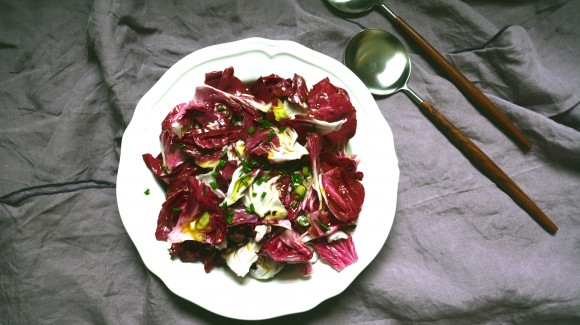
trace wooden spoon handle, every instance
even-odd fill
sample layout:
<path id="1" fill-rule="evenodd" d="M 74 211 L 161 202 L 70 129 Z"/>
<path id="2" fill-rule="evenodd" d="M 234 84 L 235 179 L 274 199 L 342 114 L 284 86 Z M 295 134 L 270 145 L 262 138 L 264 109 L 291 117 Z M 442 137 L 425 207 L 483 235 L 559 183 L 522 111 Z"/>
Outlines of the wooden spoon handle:
<path id="1" fill-rule="evenodd" d="M 394 24 L 399 28 L 422 49 L 435 64 L 443 70 L 460 91 L 486 115 L 491 121 L 495 121 L 496 126 L 502 130 L 509 137 L 523 149 L 528 150 L 532 147 L 531 143 L 512 122 L 509 118 L 490 101 L 482 92 L 453 65 L 418 33 L 400 17 L 397 16 L 392 19 Z"/>
<path id="2" fill-rule="evenodd" d="M 553 235 L 559 229 L 528 196 L 520 189 L 516 183 L 460 130 L 435 109 L 429 102 L 423 101 L 419 106 L 421 110 L 431 121 L 477 168 L 489 178 L 510 197 L 545 229 Z"/>

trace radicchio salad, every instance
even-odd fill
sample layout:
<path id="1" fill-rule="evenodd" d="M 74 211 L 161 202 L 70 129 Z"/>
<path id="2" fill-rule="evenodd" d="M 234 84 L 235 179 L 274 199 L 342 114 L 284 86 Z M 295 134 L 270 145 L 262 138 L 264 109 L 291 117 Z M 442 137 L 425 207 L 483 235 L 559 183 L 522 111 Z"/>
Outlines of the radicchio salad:
<path id="1" fill-rule="evenodd" d="M 357 129 L 356 112 L 346 91 L 332 84 L 327 77 L 308 89 L 304 78 L 296 74 L 290 79 L 273 74 L 261 77 L 248 86 L 234 75 L 234 69 L 230 67 L 224 70 L 206 73 L 204 85 L 197 87 L 192 101 L 175 106 L 161 123 L 161 151 L 156 157 L 148 153 L 143 155 L 144 162 L 164 187 L 166 195 L 159 214 L 155 234 L 156 239 L 170 242 L 169 257 L 186 262 L 201 261 L 206 272 L 217 266 L 226 265 L 241 278 L 247 275 L 263 280 L 273 277 L 286 265 L 292 264 L 302 276 L 312 274 L 312 264 L 320 259 L 339 272 L 358 260 L 351 233 L 356 225 L 364 200 L 363 173 L 357 170 L 358 158 L 345 152 L 345 146 Z"/>

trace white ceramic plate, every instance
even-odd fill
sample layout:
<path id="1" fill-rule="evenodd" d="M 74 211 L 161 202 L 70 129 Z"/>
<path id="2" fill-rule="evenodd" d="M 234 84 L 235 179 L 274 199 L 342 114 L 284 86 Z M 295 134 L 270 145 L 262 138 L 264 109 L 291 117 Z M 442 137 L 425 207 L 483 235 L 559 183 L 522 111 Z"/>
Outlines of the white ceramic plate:
<path id="1" fill-rule="evenodd" d="M 399 172 L 392 134 L 373 97 L 359 79 L 340 62 L 293 42 L 252 38 L 204 48 L 187 56 L 172 66 L 139 102 L 132 119 L 123 136 L 117 182 L 117 201 L 123 224 L 149 270 L 155 274 L 176 294 L 212 312 L 231 318 L 249 320 L 266 319 L 309 310 L 346 289 L 380 251 L 386 240 L 394 218 Z M 191 100 L 196 85 L 201 85 L 207 72 L 222 70 L 233 65 L 237 77 L 246 82 L 274 73 L 289 79 L 296 73 L 304 77 L 309 88 L 327 76 L 334 85 L 344 88 L 348 92 L 357 111 L 358 128 L 347 149 L 360 157 L 359 170 L 363 172 L 366 197 L 356 230 L 352 233 L 359 260 L 339 273 L 320 261 L 314 264 L 312 277 L 303 278 L 287 271 L 268 281 L 259 281 L 250 277 L 239 278 L 225 267 L 215 268 L 207 275 L 201 263 L 184 263 L 170 260 L 168 253 L 169 244 L 155 240 L 154 235 L 158 214 L 165 195 L 142 160 L 142 153 L 157 155 L 160 151 L 159 138 L 162 120 L 174 105 Z M 143 194 L 146 189 L 150 189 L 150 195 Z"/>

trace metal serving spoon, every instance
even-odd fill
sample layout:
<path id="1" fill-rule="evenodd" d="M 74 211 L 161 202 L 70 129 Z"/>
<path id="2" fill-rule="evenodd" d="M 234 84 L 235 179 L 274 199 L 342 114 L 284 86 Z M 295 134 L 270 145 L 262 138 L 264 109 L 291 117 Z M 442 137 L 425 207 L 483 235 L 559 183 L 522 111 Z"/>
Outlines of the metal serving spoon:
<path id="1" fill-rule="evenodd" d="M 542 211 L 517 185 L 510 177 L 506 174 L 480 149 L 459 129 L 448 120 L 429 103 L 418 96 L 407 84 L 411 71 L 411 62 L 406 48 L 397 37 L 385 31 L 378 29 L 367 29 L 360 32 L 350 39 L 345 50 L 345 65 L 355 73 L 374 95 L 388 95 L 401 91 L 408 95 L 420 108 L 422 112 L 475 166 L 518 204 L 543 227 L 550 233 L 554 234 L 558 228 Z"/>
<path id="2" fill-rule="evenodd" d="M 524 150 L 529 150 L 532 144 L 520 131 L 503 112 L 496 107 L 475 85 L 462 74 L 462 72 L 453 65 L 415 30 L 406 22 L 387 7 L 382 0 L 325 0 L 332 6 L 338 10 L 346 13 L 355 14 L 364 13 L 376 7 L 390 20 L 410 39 L 440 68 L 465 96 L 477 107 L 507 135 Z"/>

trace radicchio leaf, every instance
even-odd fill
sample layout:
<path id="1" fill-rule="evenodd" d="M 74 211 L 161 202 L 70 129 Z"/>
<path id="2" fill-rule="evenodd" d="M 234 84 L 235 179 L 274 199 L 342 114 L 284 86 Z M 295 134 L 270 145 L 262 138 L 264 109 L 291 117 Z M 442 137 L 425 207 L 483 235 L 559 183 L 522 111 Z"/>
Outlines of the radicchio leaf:
<path id="1" fill-rule="evenodd" d="M 247 114 L 257 121 L 261 118 L 260 111 L 268 108 L 270 104 L 262 101 L 250 94 L 241 94 L 233 95 L 210 86 L 197 86 L 195 96 L 190 102 L 189 106 L 200 108 L 209 106 L 214 107 L 218 104 L 222 104 L 233 110 L 234 112 Z"/>
<path id="2" fill-rule="evenodd" d="M 146 165 L 153 173 L 157 178 L 168 184 L 169 180 L 168 175 L 166 171 L 163 167 L 163 163 L 161 155 L 154 157 L 150 154 L 143 154 L 142 157 Z"/>
<path id="3" fill-rule="evenodd" d="M 324 200 L 329 209 L 337 219 L 348 224 L 354 223 L 358 218 L 364 201 L 365 193 L 363 185 L 349 173 L 345 172 L 344 168 L 336 167 L 335 168 L 321 175 L 321 184 L 324 189 Z"/>
<path id="4" fill-rule="evenodd" d="M 179 138 L 187 131 L 191 124 L 191 117 L 188 113 L 190 107 L 188 103 L 183 103 L 177 105 L 170 111 L 166 117 L 162 122 L 162 131 L 172 134 L 175 134 Z"/>
<path id="5" fill-rule="evenodd" d="M 171 258 L 179 258 L 183 262 L 193 262 L 199 259 L 204 265 L 204 269 L 206 273 L 209 273 L 213 267 L 218 266 L 223 264 L 220 251 L 210 245 L 194 241 L 186 241 L 181 243 L 174 243 L 171 245 L 170 254 Z"/>
<path id="6" fill-rule="evenodd" d="M 239 139 L 240 126 L 236 126 L 234 127 L 225 127 L 215 130 L 207 130 L 203 132 L 192 134 L 193 141 L 201 148 L 208 149 L 220 149 L 232 143 L 233 143 Z"/>
<path id="7" fill-rule="evenodd" d="M 185 206 L 187 201 L 187 193 L 186 189 L 174 191 L 171 195 L 170 194 L 162 205 L 162 207 L 158 217 L 156 230 L 155 235 L 157 240 L 167 240 L 169 235 L 176 225 L 182 210 Z"/>
<path id="8" fill-rule="evenodd" d="M 298 75 L 299 74 L 294 74 L 292 81 L 292 89 L 291 93 L 288 97 L 288 100 L 305 108 L 307 107 L 307 102 L 308 89 L 305 81 L 302 76 Z"/>
<path id="9" fill-rule="evenodd" d="M 298 271 L 302 276 L 306 277 L 312 275 L 313 271 L 312 263 L 300 263 L 295 265 Z"/>
<path id="10" fill-rule="evenodd" d="M 178 145 L 179 141 L 179 136 L 175 134 L 165 130 L 161 132 L 160 138 L 164 167 L 169 174 L 175 169 L 185 162 L 188 156 L 185 153 Z"/>
<path id="11" fill-rule="evenodd" d="M 199 235 L 195 240 L 212 244 L 214 246 L 218 246 L 225 240 L 226 230 L 225 218 L 221 209 L 217 204 L 218 196 L 195 177 L 189 177 L 187 182 L 188 186 L 186 191 L 182 194 L 186 196 L 186 204 L 179 207 L 179 217 L 176 224 L 166 238 L 172 243 L 181 242 L 188 239 L 192 239 L 192 236 Z M 205 212 L 210 213 L 210 221 L 208 227 L 200 230 L 196 229 L 192 234 L 189 230 L 189 224 Z"/>
<path id="12" fill-rule="evenodd" d="M 313 86 L 307 98 L 308 107 L 310 108 L 310 115 L 317 119 L 329 122 L 335 122 L 345 119 L 339 130 L 330 133 L 325 136 L 329 142 L 339 145 L 344 145 L 355 134 L 357 122 L 356 117 L 356 112 L 350 100 L 348 93 L 342 88 L 332 85 L 327 77 Z"/>
<path id="13" fill-rule="evenodd" d="M 341 271 L 358 260 L 358 256 L 351 236 L 350 235 L 345 239 L 339 239 L 330 243 L 328 243 L 324 238 L 309 242 L 317 252 L 322 260 L 326 261 L 333 268 L 338 271 Z"/>
<path id="14" fill-rule="evenodd" d="M 229 67 L 222 71 L 217 71 L 206 73 L 205 78 L 205 84 L 206 84 L 223 91 L 235 95 L 242 94 L 247 94 L 248 91 L 245 85 L 241 80 L 234 76 L 234 71 L 233 67 Z"/>
<path id="15" fill-rule="evenodd" d="M 284 79 L 275 74 L 271 74 L 271 75 L 263 77 L 258 78 L 249 88 L 251 93 L 259 99 L 264 102 L 269 103 L 277 97 L 281 97 L 276 92 L 279 88 L 278 84 L 284 80 Z"/>
<path id="16" fill-rule="evenodd" d="M 307 262 L 313 258 L 313 251 L 303 243 L 301 239 L 295 231 L 282 228 L 273 234 L 262 246 L 259 253 L 262 255 L 266 255 L 278 262 Z"/>

